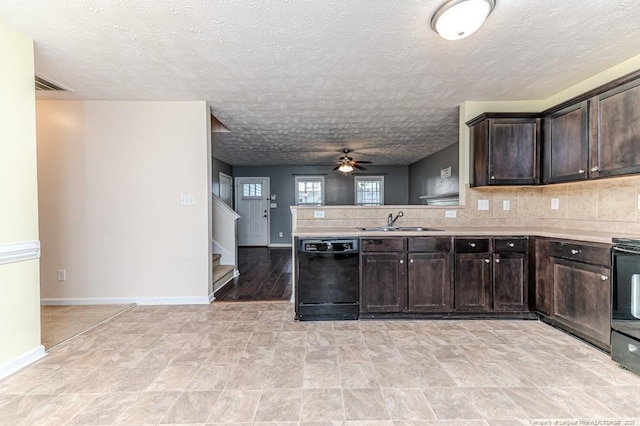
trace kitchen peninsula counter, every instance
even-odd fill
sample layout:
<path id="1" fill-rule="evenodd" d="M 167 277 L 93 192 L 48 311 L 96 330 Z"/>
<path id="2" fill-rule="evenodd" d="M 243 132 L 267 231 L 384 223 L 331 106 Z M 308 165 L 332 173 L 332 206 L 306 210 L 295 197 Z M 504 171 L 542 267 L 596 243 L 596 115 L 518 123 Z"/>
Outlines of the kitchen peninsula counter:
<path id="1" fill-rule="evenodd" d="M 538 227 L 465 227 L 437 228 L 442 231 L 364 231 L 356 227 L 316 227 L 314 228 L 298 228 L 292 233 L 292 237 L 312 238 L 335 237 L 401 237 L 450 236 L 458 237 L 475 236 L 497 237 L 502 236 L 532 236 L 574 240 L 598 243 L 611 243 L 613 237 L 629 237 L 633 235 L 626 234 L 584 230 Z"/>

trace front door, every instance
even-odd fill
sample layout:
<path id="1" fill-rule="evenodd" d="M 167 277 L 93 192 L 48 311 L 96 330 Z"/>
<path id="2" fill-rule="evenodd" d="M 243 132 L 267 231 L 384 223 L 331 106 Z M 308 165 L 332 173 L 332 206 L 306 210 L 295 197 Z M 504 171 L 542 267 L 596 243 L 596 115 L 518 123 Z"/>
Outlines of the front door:
<path id="1" fill-rule="evenodd" d="M 238 221 L 238 245 L 243 246 L 267 246 L 269 242 L 269 178 L 256 178 L 240 177 L 236 179 L 236 210 L 240 217 Z"/>

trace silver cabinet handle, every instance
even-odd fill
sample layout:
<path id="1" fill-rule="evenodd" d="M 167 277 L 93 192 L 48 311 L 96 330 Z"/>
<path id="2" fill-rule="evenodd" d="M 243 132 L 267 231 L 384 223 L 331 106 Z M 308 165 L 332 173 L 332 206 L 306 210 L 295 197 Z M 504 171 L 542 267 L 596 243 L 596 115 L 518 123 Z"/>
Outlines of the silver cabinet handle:
<path id="1" fill-rule="evenodd" d="M 477 246 L 476 245 L 475 243 L 469 243 L 469 246 L 473 248 Z"/>
<path id="2" fill-rule="evenodd" d="M 590 169 L 592 172 L 596 172 L 599 171 L 599 167 L 597 166 L 595 166 Z"/>
<path id="3" fill-rule="evenodd" d="M 500 263 L 500 259 L 495 259 L 495 263 Z"/>
<path id="4" fill-rule="evenodd" d="M 493 176 L 490 176 L 490 178 L 491 180 L 495 180 L 495 176 L 491 175 Z"/>
<path id="5" fill-rule="evenodd" d="M 580 250 L 572 249 L 571 252 L 571 254 L 575 255 L 581 253 L 581 251 Z"/>
<path id="6" fill-rule="evenodd" d="M 410 259 L 410 263 L 413 264 L 414 263 L 414 259 Z"/>
<path id="7" fill-rule="evenodd" d="M 579 169 L 578 173 L 580 174 L 584 174 L 585 172 L 585 170 L 583 169 Z"/>
<path id="8" fill-rule="evenodd" d="M 509 245 L 507 246 L 511 248 L 515 247 L 515 245 L 512 241 L 511 243 L 506 244 Z"/>
<path id="9" fill-rule="evenodd" d="M 600 277 L 602 281 L 606 281 L 609 277 L 605 275 L 601 275 L 601 277 Z"/>
<path id="10" fill-rule="evenodd" d="M 403 264 L 404 262 L 404 260 L 400 260 L 400 264 Z"/>
<path id="11" fill-rule="evenodd" d="M 484 262 L 488 264 L 489 262 L 490 264 L 490 259 L 484 259 Z"/>

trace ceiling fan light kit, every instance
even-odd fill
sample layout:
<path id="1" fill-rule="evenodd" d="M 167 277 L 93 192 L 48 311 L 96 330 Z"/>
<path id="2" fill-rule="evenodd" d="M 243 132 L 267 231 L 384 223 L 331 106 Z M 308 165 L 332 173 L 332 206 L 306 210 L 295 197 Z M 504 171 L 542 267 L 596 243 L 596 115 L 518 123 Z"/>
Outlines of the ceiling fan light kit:
<path id="1" fill-rule="evenodd" d="M 495 7 L 495 0 L 450 0 L 445 3 L 436 11 L 431 20 L 431 28 L 446 40 L 458 40 L 466 37 L 478 30 Z"/>
<path id="2" fill-rule="evenodd" d="M 345 175 L 351 172 L 355 169 L 364 170 L 368 170 L 358 163 L 370 163 L 370 161 L 355 161 L 352 157 L 348 155 L 352 150 L 346 148 L 342 150 L 343 155 L 340 157 L 338 162 L 336 166 L 333 170 L 337 170 Z"/>

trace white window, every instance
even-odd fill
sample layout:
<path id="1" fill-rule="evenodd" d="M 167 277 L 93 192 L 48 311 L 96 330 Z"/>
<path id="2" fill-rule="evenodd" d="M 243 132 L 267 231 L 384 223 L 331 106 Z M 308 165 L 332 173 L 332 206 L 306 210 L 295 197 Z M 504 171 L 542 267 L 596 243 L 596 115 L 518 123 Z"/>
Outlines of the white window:
<path id="1" fill-rule="evenodd" d="M 295 176 L 295 195 L 296 205 L 324 205 L 324 176 Z"/>
<path id="2" fill-rule="evenodd" d="M 384 176 L 354 176 L 355 186 L 355 204 L 365 206 L 384 205 Z"/>

